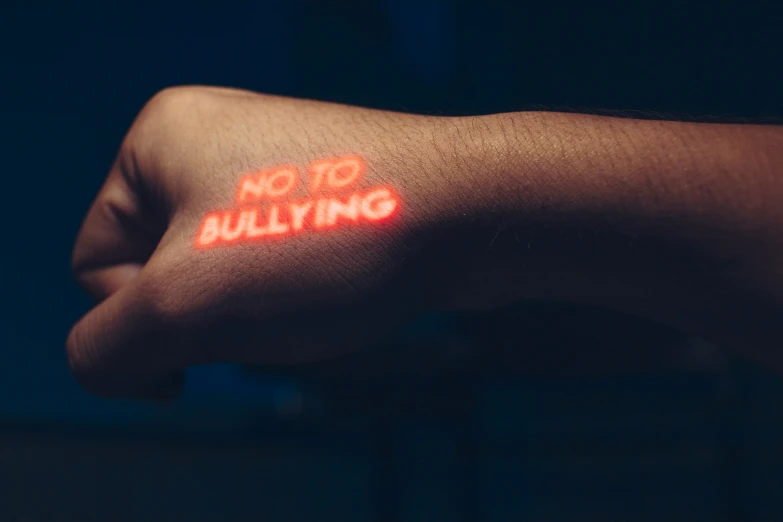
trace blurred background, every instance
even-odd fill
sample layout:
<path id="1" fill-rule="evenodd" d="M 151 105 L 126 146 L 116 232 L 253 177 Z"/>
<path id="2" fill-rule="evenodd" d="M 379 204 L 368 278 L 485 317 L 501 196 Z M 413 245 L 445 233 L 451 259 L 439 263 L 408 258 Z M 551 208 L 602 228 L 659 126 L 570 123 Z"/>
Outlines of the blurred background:
<path id="1" fill-rule="evenodd" d="M 67 372 L 63 343 L 69 327 L 91 306 L 69 275 L 70 249 L 82 217 L 102 182 L 125 131 L 144 102 L 163 87 L 182 84 L 211 84 L 402 111 L 436 114 L 475 114 L 517 110 L 634 111 L 641 115 L 776 122 L 783 116 L 783 18 L 776 8 L 714 5 L 706 11 L 688 3 L 632 2 L 606 9 L 587 3 L 438 0 L 279 0 L 236 3 L 117 3 L 38 5 L 15 2 L 0 13 L 2 61 L 2 190 L 0 260 L 0 520 L 152 521 L 523 521 L 597 520 L 783 521 L 783 380 L 703 342 L 654 324 L 601 310 L 531 302 L 487 314 L 425 314 L 394 336 L 352 357 L 294 369 L 254 368 L 220 365 L 192 369 L 184 398 L 168 407 L 94 398 L 81 391 Z M 402 363 L 413 352 L 421 363 L 414 368 Z"/>

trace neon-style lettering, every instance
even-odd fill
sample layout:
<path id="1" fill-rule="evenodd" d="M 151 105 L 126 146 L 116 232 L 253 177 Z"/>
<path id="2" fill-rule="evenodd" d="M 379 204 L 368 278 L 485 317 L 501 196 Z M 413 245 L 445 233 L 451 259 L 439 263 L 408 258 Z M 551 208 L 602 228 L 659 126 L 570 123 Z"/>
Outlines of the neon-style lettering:
<path id="1" fill-rule="evenodd" d="M 300 231 L 304 225 L 305 218 L 313 205 L 312 201 L 307 201 L 301 204 L 291 203 L 290 208 L 292 227 L 294 231 Z"/>
<path id="2" fill-rule="evenodd" d="M 310 191 L 312 193 L 318 192 L 322 187 L 325 179 L 328 186 L 333 189 L 344 188 L 357 182 L 364 173 L 365 169 L 364 161 L 359 156 L 347 156 L 341 158 L 322 160 L 311 163 L 308 169 L 311 176 Z"/>
<path id="3" fill-rule="evenodd" d="M 310 174 L 311 180 L 309 189 L 311 193 L 315 193 L 320 189 L 323 182 L 323 179 L 329 167 L 329 164 L 325 162 L 315 162 L 307 168 Z"/>
<path id="4" fill-rule="evenodd" d="M 198 237 L 197 244 L 201 246 L 206 246 L 215 242 L 220 237 L 220 218 L 214 214 L 210 214 L 205 217 Z"/>
<path id="5" fill-rule="evenodd" d="M 370 221 L 377 221 L 385 219 L 393 214 L 397 207 L 397 201 L 393 196 L 390 190 L 386 188 L 380 188 L 372 191 L 363 198 L 361 208 L 363 216 Z"/>
<path id="6" fill-rule="evenodd" d="M 316 227 L 324 227 L 326 224 L 326 212 L 328 203 L 328 199 L 319 199 L 317 203 L 316 211 L 315 224 Z"/>
<path id="7" fill-rule="evenodd" d="M 254 238 L 262 236 L 267 234 L 268 229 L 264 227 L 259 227 L 257 223 L 257 215 L 258 211 L 255 209 L 250 210 L 248 215 L 247 236 L 249 238 Z"/>
<path id="8" fill-rule="evenodd" d="M 264 197 L 275 198 L 288 194 L 298 182 L 298 170 L 294 167 L 286 166 L 274 169 L 264 170 L 257 173 L 244 176 L 241 181 L 237 194 L 237 203 L 241 204 L 250 201 L 263 199 Z"/>
<path id="9" fill-rule="evenodd" d="M 283 197 L 292 193 L 299 183 L 299 171 L 292 165 L 263 170 L 241 177 L 236 195 L 237 208 L 208 213 L 202 221 L 195 243 L 197 247 L 207 247 L 221 244 L 225 245 L 302 233 L 308 230 L 323 231 L 342 226 L 357 226 L 363 223 L 378 223 L 392 217 L 399 212 L 400 201 L 392 187 L 376 186 L 339 195 L 325 194 L 296 201 L 285 201 Z M 310 175 L 309 192 L 314 195 L 325 190 L 340 190 L 359 183 L 366 169 L 365 161 L 360 156 L 345 156 L 337 158 L 321 160 L 311 163 L 307 169 Z"/>
<path id="10" fill-rule="evenodd" d="M 338 217 L 342 217 L 354 222 L 358 219 L 359 215 L 360 198 L 358 194 L 352 194 L 346 203 L 344 203 L 338 199 L 334 198 L 331 198 L 328 203 L 328 209 L 327 213 L 326 224 L 330 226 L 335 225 Z"/>
<path id="11" fill-rule="evenodd" d="M 328 179 L 329 183 L 332 188 L 342 188 L 354 184 L 364 172 L 364 163 L 359 157 L 348 157 L 336 162 L 328 172 Z"/>
<path id="12" fill-rule="evenodd" d="M 255 199 L 259 200 L 263 198 L 266 179 L 261 177 L 261 175 L 249 176 L 245 176 L 240 182 L 240 186 L 237 195 L 237 202 L 242 203 L 248 200 Z"/>
<path id="13" fill-rule="evenodd" d="M 289 229 L 289 225 L 283 221 L 283 223 L 279 222 L 279 213 L 277 205 L 273 205 L 270 210 L 269 213 L 268 234 L 272 235 L 279 234 L 285 234 Z"/>
<path id="14" fill-rule="evenodd" d="M 297 183 L 298 179 L 298 173 L 296 169 L 291 167 L 286 167 L 273 171 L 268 175 L 266 183 L 266 193 L 271 198 L 279 197 L 289 193 Z"/>
<path id="15" fill-rule="evenodd" d="M 239 213 L 234 226 L 232 230 L 231 222 L 234 220 L 231 212 L 226 212 L 224 215 L 221 230 L 221 240 L 228 242 L 233 241 L 239 238 L 244 232 L 246 227 L 247 213 L 243 211 Z"/>

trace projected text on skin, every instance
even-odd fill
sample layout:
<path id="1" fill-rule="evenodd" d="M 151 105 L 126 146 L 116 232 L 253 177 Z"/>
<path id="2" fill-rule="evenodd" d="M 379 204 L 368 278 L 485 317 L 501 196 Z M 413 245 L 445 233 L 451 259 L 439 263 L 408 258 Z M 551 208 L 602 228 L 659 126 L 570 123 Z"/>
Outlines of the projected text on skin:
<path id="1" fill-rule="evenodd" d="M 307 167 L 307 176 L 303 177 L 295 166 L 285 165 L 241 176 L 236 192 L 234 208 L 211 212 L 203 218 L 196 240 L 196 246 L 205 247 L 253 241 L 302 233 L 308 230 L 327 231 L 341 227 L 380 223 L 393 217 L 399 209 L 400 202 L 392 187 L 375 186 L 358 189 L 367 166 L 361 157 L 354 155 L 315 161 Z M 299 186 L 306 188 L 307 196 L 291 197 Z"/>

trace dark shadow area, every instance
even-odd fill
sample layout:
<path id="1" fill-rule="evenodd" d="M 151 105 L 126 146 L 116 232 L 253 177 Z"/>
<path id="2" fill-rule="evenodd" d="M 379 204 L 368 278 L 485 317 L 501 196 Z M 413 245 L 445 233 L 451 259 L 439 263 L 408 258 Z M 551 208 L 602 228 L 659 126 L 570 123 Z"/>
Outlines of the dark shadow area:
<path id="1" fill-rule="evenodd" d="M 436 0 L 276 0 L 268 2 L 35 6 L 16 2 L 1 16 L 3 164 L 0 329 L 0 520 L 291 521 L 562 521 L 581 520 L 762 521 L 783 519 L 783 451 L 783 380 L 669 328 L 607 311 L 548 303 L 527 303 L 490 313 L 427 314 L 377 347 L 346 358 L 292 369 L 222 365 L 192 369 L 184 398 L 169 407 L 96 399 L 81 391 L 68 372 L 63 347 L 69 327 L 91 306 L 69 274 L 69 255 L 82 218 L 103 180 L 125 132 L 144 102 L 165 86 L 211 84 L 409 112 L 460 115 L 542 108 L 579 111 L 642 111 L 649 117 L 776 122 L 783 118 L 783 18 L 776 9 L 744 6 L 632 3 L 609 9 L 588 4 Z M 413 353 L 420 365 L 405 364 Z"/>

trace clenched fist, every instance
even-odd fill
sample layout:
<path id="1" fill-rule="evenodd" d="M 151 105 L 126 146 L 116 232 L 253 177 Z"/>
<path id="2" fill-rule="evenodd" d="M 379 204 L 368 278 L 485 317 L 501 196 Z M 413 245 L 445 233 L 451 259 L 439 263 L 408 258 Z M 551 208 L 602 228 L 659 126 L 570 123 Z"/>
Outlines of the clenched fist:
<path id="1" fill-rule="evenodd" d="M 437 138 L 431 118 L 272 97 L 228 89 L 190 87 L 165 90 L 150 101 L 130 128 L 107 180 L 85 220 L 73 253 L 73 268 L 81 285 L 102 302 L 74 327 L 66 345 L 72 370 L 87 389 L 103 395 L 167 398 L 177 395 L 185 366 L 218 361 L 288 363 L 322 358 L 352 350 L 382 335 L 428 304 L 439 277 L 423 259 L 443 209 L 436 185 L 432 141 Z"/>
<path id="2" fill-rule="evenodd" d="M 166 90 L 148 102 L 129 131 L 106 182 L 86 218 L 73 253 L 73 267 L 80 284 L 101 302 L 72 329 L 67 346 L 71 368 L 84 387 L 98 394 L 163 399 L 177 396 L 186 366 L 214 362 L 292 363 L 321 359 L 358 349 L 425 308 L 488 309 L 523 299 L 560 301 L 601 306 L 666 323 L 782 369 L 780 312 L 783 295 L 783 129 L 771 126 L 690 124 L 550 113 L 524 113 L 454 118 L 417 116 L 275 97 L 228 89 L 190 87 Z M 524 345 L 524 325 L 520 325 L 519 350 L 532 349 Z"/>

